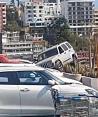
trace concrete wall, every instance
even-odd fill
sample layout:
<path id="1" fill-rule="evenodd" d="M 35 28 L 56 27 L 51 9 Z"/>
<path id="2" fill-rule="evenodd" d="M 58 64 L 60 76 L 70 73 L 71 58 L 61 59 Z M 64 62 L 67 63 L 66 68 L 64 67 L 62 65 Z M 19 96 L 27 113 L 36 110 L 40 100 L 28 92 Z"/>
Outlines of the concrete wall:
<path id="1" fill-rule="evenodd" d="M 81 80 L 83 84 L 84 84 L 88 86 L 92 87 L 97 90 L 98 90 L 98 78 L 94 78 L 83 76 L 82 76 Z"/>
<path id="2" fill-rule="evenodd" d="M 76 74 L 64 73 L 64 76 L 70 79 L 75 79 L 73 80 L 81 81 L 83 84 L 93 88 L 97 90 L 98 90 L 98 78 L 94 78 L 83 76 L 80 75 L 82 74 Z"/>

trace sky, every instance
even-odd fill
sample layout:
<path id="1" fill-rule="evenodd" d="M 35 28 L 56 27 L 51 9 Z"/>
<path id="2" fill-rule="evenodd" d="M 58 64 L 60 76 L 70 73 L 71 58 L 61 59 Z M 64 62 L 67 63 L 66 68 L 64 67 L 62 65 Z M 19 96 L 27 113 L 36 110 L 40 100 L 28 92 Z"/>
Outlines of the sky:
<path id="1" fill-rule="evenodd" d="M 98 9 L 98 0 L 95 0 L 95 5 Z"/>
<path id="2" fill-rule="evenodd" d="M 98 0 L 95 0 L 95 7 L 98 8 Z M 7 2 L 12 0 L 0 0 L 0 1 L 4 1 Z M 22 0 L 20 1 L 24 1 L 26 0 Z"/>

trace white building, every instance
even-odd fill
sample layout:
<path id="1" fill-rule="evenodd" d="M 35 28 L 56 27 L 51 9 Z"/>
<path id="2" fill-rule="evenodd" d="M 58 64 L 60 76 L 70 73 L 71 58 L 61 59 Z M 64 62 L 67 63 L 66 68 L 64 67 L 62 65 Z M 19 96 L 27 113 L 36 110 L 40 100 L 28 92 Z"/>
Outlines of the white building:
<path id="1" fill-rule="evenodd" d="M 45 14 L 44 15 L 46 25 L 47 24 L 51 23 L 51 21 L 56 19 L 60 17 L 61 15 L 61 7 L 60 0 L 54 0 L 54 3 L 53 0 L 51 0 L 51 2 L 48 1 L 48 0 L 44 2 L 44 10 Z"/>
<path id="2" fill-rule="evenodd" d="M 55 0 L 54 2 L 50 2 L 47 0 L 27 0 L 29 1 L 25 1 L 24 4 L 24 12 L 23 17 L 24 15 L 23 22 L 24 20 L 24 25 L 31 27 L 46 27 L 51 21 L 52 20 L 56 18 L 60 17 L 61 13 L 60 0 Z"/>
<path id="3" fill-rule="evenodd" d="M 78 34 L 87 35 L 85 36 L 89 35 L 90 31 L 91 32 L 94 21 L 93 18 L 94 20 L 94 0 L 63 0 L 61 3 L 61 12 L 62 14 L 67 20 L 71 29 L 73 30 L 71 31 Z"/>

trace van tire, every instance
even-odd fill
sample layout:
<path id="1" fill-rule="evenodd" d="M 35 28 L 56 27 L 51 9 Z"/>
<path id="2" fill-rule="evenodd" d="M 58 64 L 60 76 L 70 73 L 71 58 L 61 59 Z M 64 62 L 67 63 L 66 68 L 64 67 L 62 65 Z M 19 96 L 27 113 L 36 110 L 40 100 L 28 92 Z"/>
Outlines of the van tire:
<path id="1" fill-rule="evenodd" d="M 60 71 L 64 71 L 64 67 L 61 61 L 59 60 L 58 59 L 55 63 L 55 68 Z"/>

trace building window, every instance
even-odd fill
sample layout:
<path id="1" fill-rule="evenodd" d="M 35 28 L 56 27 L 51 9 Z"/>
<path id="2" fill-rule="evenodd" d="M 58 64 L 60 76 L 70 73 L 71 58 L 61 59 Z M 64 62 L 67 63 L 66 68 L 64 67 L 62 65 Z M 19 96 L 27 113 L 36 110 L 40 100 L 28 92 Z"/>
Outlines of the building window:
<path id="1" fill-rule="evenodd" d="M 30 9 L 29 11 L 28 9 L 28 13 L 31 13 Z"/>
<path id="2" fill-rule="evenodd" d="M 2 7 L 5 7 L 5 5 L 2 5 Z"/>
<path id="3" fill-rule="evenodd" d="M 39 17 L 42 17 L 42 15 L 39 15 Z"/>
<path id="4" fill-rule="evenodd" d="M 72 23 L 72 20 L 69 20 L 69 23 Z"/>
<path id="5" fill-rule="evenodd" d="M 33 6 L 33 8 L 36 8 L 36 6 Z"/>
<path id="6" fill-rule="evenodd" d="M 73 6 L 75 6 L 75 2 L 73 2 L 69 3 Z"/>
<path id="7" fill-rule="evenodd" d="M 26 6 L 27 9 L 31 9 L 31 6 Z"/>
<path id="8" fill-rule="evenodd" d="M 5 11 L 5 9 L 2 9 L 2 11 Z"/>
<path id="9" fill-rule="evenodd" d="M 42 13 L 41 9 L 40 11 L 39 9 L 39 13 Z"/>
<path id="10" fill-rule="evenodd" d="M 68 11 L 71 11 L 71 7 L 70 8 L 69 6 Z"/>
<path id="11" fill-rule="evenodd" d="M 42 9 L 43 7 L 44 6 L 39 6 L 39 9 Z"/>
<path id="12" fill-rule="evenodd" d="M 5 21 L 2 22 L 5 23 Z"/>
<path id="13" fill-rule="evenodd" d="M 33 17 L 30 15 L 28 15 L 28 17 Z"/>

